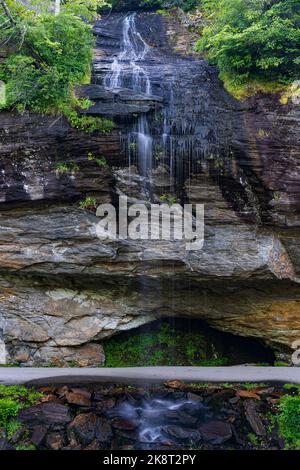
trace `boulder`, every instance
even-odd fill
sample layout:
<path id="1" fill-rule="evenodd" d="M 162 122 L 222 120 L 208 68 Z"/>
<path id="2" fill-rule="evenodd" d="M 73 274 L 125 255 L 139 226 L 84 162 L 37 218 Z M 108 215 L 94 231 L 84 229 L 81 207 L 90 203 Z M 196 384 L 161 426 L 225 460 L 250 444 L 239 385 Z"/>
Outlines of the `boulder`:
<path id="1" fill-rule="evenodd" d="M 232 435 L 232 430 L 230 424 L 220 421 L 212 421 L 207 423 L 200 426 L 199 430 L 203 440 L 208 443 L 215 445 L 220 445 L 226 442 L 231 439 Z"/>
<path id="2" fill-rule="evenodd" d="M 18 419 L 27 426 L 32 429 L 39 425 L 45 426 L 57 430 L 61 429 L 72 420 L 72 417 L 70 411 L 67 406 L 65 406 L 56 402 L 47 402 L 45 403 L 41 403 L 19 411 L 18 415 Z"/>
<path id="3" fill-rule="evenodd" d="M 101 443 L 108 442 L 112 437 L 112 430 L 108 420 L 106 418 L 97 416 L 93 413 L 78 414 L 70 424 L 68 428 L 68 433 L 73 432 L 80 442 L 84 445 L 89 445 L 92 441 L 96 440 Z"/>

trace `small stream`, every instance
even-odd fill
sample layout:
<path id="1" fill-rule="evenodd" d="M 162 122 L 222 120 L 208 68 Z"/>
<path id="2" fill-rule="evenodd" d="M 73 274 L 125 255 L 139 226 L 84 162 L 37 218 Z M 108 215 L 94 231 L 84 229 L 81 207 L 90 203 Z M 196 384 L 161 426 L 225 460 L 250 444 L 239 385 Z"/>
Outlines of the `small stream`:
<path id="1" fill-rule="evenodd" d="M 201 425 L 212 420 L 213 414 L 209 407 L 203 404 L 200 398 L 193 396 L 194 400 L 186 397 L 176 399 L 151 397 L 140 402 L 134 400 L 122 402 L 118 405 L 113 410 L 108 412 L 108 416 L 112 418 L 117 417 L 130 423 L 137 428 L 137 439 L 142 449 L 147 445 L 173 445 L 180 441 L 196 444 L 200 441 L 201 435 L 197 429 Z"/>

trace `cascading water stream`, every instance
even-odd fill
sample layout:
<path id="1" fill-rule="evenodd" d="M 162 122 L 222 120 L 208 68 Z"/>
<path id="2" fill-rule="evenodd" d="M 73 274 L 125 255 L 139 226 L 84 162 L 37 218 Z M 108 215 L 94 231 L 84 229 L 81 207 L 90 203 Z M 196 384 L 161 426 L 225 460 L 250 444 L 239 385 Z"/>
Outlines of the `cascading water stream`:
<path id="1" fill-rule="evenodd" d="M 122 88 L 130 88 L 137 93 L 151 95 L 151 83 L 148 74 L 141 64 L 144 60 L 150 50 L 150 48 L 137 30 L 135 19 L 136 13 L 132 13 L 124 18 L 122 26 L 122 38 L 121 51 L 112 63 L 111 70 L 104 79 L 104 84 L 107 89 L 114 90 Z M 150 134 L 148 119 L 146 114 L 141 114 L 138 118 L 137 126 L 134 132 L 134 140 L 132 142 L 132 135 L 127 136 L 129 145 L 134 144 L 135 139 L 137 145 L 138 165 L 141 176 L 147 176 L 147 175 L 152 166 L 153 148 L 153 140 Z"/>

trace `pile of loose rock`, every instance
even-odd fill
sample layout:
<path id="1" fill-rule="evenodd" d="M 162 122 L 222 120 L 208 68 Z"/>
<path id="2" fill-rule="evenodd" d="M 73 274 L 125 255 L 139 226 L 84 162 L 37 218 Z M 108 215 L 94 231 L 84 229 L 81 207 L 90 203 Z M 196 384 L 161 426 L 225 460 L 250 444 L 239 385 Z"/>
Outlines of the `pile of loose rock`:
<path id="1" fill-rule="evenodd" d="M 0 448 L 15 448 L 19 446 L 33 445 L 38 449 L 63 450 L 102 450 L 159 449 L 163 450 L 178 449 L 241 449 L 262 448 L 281 449 L 284 444 L 278 435 L 278 431 L 272 418 L 278 411 L 280 396 L 289 392 L 278 386 L 257 386 L 257 387 L 205 385 L 191 386 L 176 381 L 148 389 L 114 385 L 92 386 L 53 386 L 41 389 L 42 395 L 40 403 L 19 412 L 18 420 L 23 424 L 9 441 L 4 435 L 0 441 Z"/>

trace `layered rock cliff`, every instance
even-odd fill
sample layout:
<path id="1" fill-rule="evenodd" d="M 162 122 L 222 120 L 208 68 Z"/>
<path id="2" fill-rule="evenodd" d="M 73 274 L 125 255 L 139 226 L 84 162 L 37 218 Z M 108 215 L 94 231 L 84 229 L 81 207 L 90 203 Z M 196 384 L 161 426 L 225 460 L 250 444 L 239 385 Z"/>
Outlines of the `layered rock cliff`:
<path id="1" fill-rule="evenodd" d="M 300 306 L 299 283 L 300 264 L 299 199 L 299 139 L 300 106 L 291 103 L 282 106 L 277 95 L 255 97 L 239 103 L 225 91 L 215 68 L 202 59 L 184 55 L 175 48 L 172 34 L 174 22 L 153 13 L 140 13 L 135 18 L 135 32 L 147 49 L 144 57 L 124 62 L 122 86 L 112 86 L 124 42 L 124 14 L 113 14 L 94 25 L 97 42 L 94 59 L 93 83 L 81 91 L 94 102 L 88 114 L 114 117 L 116 130 L 110 135 L 84 134 L 74 130 L 62 119 L 33 115 L 0 114 L 0 198 L 1 204 L 0 227 L 0 322 L 1 362 L 18 363 L 24 365 L 75 362 L 83 366 L 94 366 L 103 363 L 102 339 L 162 317 L 175 316 L 203 318 L 216 328 L 239 335 L 259 338 L 277 350 L 289 350 L 294 340 L 300 339 Z M 156 202 L 171 197 L 182 202 L 205 203 L 205 240 L 203 250 L 188 252 L 183 242 L 126 240 L 120 241 L 100 241 L 96 232 L 97 218 L 94 211 L 79 208 L 79 201 L 90 195 L 98 202 L 115 202 L 120 194 L 127 195 L 130 201 Z M 147 137 L 151 138 L 151 166 L 140 156 L 137 125 L 147 116 Z M 132 62 L 141 69 L 139 75 L 140 91 L 132 87 Z M 149 79 L 151 90 L 142 90 Z M 67 164 L 61 172 L 61 163 Z"/>

